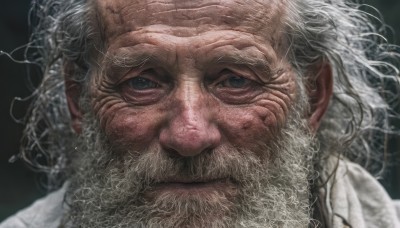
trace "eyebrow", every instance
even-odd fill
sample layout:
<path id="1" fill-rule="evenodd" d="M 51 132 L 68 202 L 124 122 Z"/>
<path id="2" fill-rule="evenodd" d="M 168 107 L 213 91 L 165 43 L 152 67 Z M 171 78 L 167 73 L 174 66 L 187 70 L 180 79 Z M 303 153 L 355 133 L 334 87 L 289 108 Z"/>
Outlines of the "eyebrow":
<path id="1" fill-rule="evenodd" d="M 105 58 L 103 68 L 107 74 L 125 71 L 129 69 L 135 68 L 139 68 L 148 65 L 158 65 L 166 61 L 151 53 L 145 52 L 136 52 L 132 53 L 122 52 L 124 53 L 110 54 L 105 55 Z M 278 70 L 273 70 L 265 59 L 261 58 L 252 57 L 240 54 L 240 53 L 233 52 L 220 55 L 217 55 L 206 62 L 213 64 L 227 64 L 248 66 L 251 68 L 264 72 L 269 75 L 273 74 Z"/>
<path id="2" fill-rule="evenodd" d="M 274 72 L 266 61 L 260 58 L 257 58 L 240 55 L 234 55 L 228 54 L 230 55 L 220 55 L 214 58 L 212 58 L 211 63 L 217 64 L 221 63 L 237 65 L 244 65 L 249 66 L 258 70 L 260 70 L 266 73 L 271 74 Z"/>
<path id="3" fill-rule="evenodd" d="M 123 53 L 125 54 L 106 55 L 105 58 L 105 66 L 110 67 L 131 68 L 136 67 L 140 67 L 147 64 L 151 62 L 159 62 L 159 59 L 154 56 L 154 55 L 146 53 L 128 54 Z"/>
<path id="4" fill-rule="evenodd" d="M 140 68 L 147 65 L 159 63 L 163 60 L 161 60 L 150 53 L 143 53 L 145 52 L 140 53 L 134 52 L 136 53 L 124 53 L 110 54 L 105 55 L 104 64 L 102 67 L 104 73 L 110 77 L 114 75 L 121 76 L 128 72 L 131 69 L 136 68 Z"/>

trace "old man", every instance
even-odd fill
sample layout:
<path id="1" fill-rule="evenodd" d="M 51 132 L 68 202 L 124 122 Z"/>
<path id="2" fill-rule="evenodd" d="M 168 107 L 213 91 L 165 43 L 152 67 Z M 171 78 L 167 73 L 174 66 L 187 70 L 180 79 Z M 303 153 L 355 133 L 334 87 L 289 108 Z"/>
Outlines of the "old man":
<path id="1" fill-rule="evenodd" d="M 388 123 L 391 112 L 383 85 L 390 83 L 395 91 L 399 88 L 395 58 L 389 56 L 388 45 L 381 44 L 372 22 L 355 5 L 343 0 L 216 0 L 187 1 L 182 0 L 44 0 L 34 4 L 38 20 L 30 48 L 39 47 L 32 61 L 43 66 L 43 80 L 36 92 L 23 142 L 27 145 L 19 156 L 31 165 L 47 172 L 51 183 L 61 188 L 5 221 L 0 227 L 269 227 L 370 227 L 400 227 L 395 204 L 366 169 L 372 172 L 381 171 L 385 133 L 394 131 Z"/>

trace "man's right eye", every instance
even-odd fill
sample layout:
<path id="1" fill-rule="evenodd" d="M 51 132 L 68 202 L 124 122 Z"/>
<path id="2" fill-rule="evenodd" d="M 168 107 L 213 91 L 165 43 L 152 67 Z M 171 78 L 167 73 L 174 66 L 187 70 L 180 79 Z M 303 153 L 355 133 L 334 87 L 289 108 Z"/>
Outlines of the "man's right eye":
<path id="1" fill-rule="evenodd" d="M 157 74 L 150 72 L 143 72 L 131 78 L 127 79 L 119 85 L 119 91 L 124 99 L 128 102 L 137 105 L 147 105 L 156 102 L 162 98 L 166 91 L 167 85 L 163 82 L 157 79 Z"/>
<path id="2" fill-rule="evenodd" d="M 127 85 L 131 88 L 135 90 L 144 90 L 158 88 L 159 86 L 159 84 L 149 79 L 142 77 L 139 76 L 128 80 L 127 83 Z"/>

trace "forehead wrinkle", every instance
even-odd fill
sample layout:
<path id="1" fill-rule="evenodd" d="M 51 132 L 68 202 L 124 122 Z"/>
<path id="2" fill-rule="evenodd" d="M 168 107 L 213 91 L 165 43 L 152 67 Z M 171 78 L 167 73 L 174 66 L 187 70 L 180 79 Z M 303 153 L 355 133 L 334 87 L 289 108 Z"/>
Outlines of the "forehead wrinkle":
<path id="1" fill-rule="evenodd" d="M 284 0 L 254 1 L 240 1 L 236 0 L 226 1 L 181 1 L 173 0 L 163 1 L 159 0 L 147 1 L 130 1 L 130 5 L 125 2 L 120 0 L 109 1 L 98 1 L 99 7 L 103 12 L 103 15 L 106 19 L 106 23 L 112 23 L 112 25 L 106 26 L 109 31 L 107 32 L 109 36 L 114 36 L 130 30 L 135 30 L 152 25 L 163 24 L 172 26 L 193 27 L 197 27 L 201 30 L 207 30 L 212 29 L 212 26 L 219 26 L 223 25 L 235 27 L 250 31 L 264 31 L 280 27 L 281 18 L 285 7 Z M 159 9 L 161 5 L 163 9 Z"/>
<path id="2" fill-rule="evenodd" d="M 153 13 L 152 15 L 158 15 L 162 17 L 172 13 L 173 13 L 173 18 L 176 19 L 181 20 L 181 22 L 185 20 L 190 21 L 212 22 L 213 18 L 208 12 L 213 8 L 219 8 L 222 10 L 227 9 L 227 7 L 218 5 L 209 5 L 205 6 L 202 6 L 198 8 L 190 9 L 189 8 L 185 9 L 177 9 L 165 10 L 167 11 Z M 233 18 L 233 17 L 225 15 L 221 15 L 221 17 L 229 18 Z M 197 16 L 193 13 L 199 13 L 200 11 L 204 13 L 202 13 L 201 14 Z"/>
<path id="3" fill-rule="evenodd" d="M 151 25 L 156 25 L 165 23 L 171 26 L 176 26 L 189 27 L 195 20 L 198 25 L 213 24 L 233 24 L 234 20 L 228 18 L 238 18 L 236 17 L 228 16 L 232 14 L 230 9 L 226 6 L 216 4 L 211 4 L 209 3 L 194 7 L 178 7 L 174 4 L 162 3 L 154 1 L 149 3 L 142 8 L 134 11 L 129 7 L 125 7 L 121 9 L 121 16 L 128 18 L 134 18 L 138 16 L 138 12 L 147 17 L 146 20 L 132 20 L 128 22 L 135 28 L 138 29 Z M 221 13 L 217 14 L 216 15 L 216 11 Z"/>
<path id="4" fill-rule="evenodd" d="M 268 42 L 264 42 L 253 35 L 249 35 L 241 32 L 241 35 L 236 34 L 232 34 L 227 31 L 221 38 L 217 38 L 210 42 L 201 46 L 198 51 L 200 55 L 221 55 L 220 52 L 223 55 L 242 56 L 242 55 L 255 57 L 253 59 L 261 60 L 267 63 L 272 63 L 276 61 L 277 57 L 276 53 Z"/>

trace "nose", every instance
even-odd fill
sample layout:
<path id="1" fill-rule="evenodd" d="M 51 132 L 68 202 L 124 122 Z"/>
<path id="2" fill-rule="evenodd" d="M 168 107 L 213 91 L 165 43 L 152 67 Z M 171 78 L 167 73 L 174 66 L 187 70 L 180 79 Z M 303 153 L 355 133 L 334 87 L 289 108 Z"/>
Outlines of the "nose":
<path id="1" fill-rule="evenodd" d="M 214 148 L 221 142 L 221 135 L 216 124 L 212 120 L 212 111 L 210 107 L 206 107 L 207 103 L 204 97 L 201 93 L 201 89 L 189 85 L 177 92 L 174 99 L 173 106 L 170 110 L 168 123 L 161 130 L 159 137 L 160 144 L 165 150 L 173 152 L 185 157 L 194 156 Z"/>

